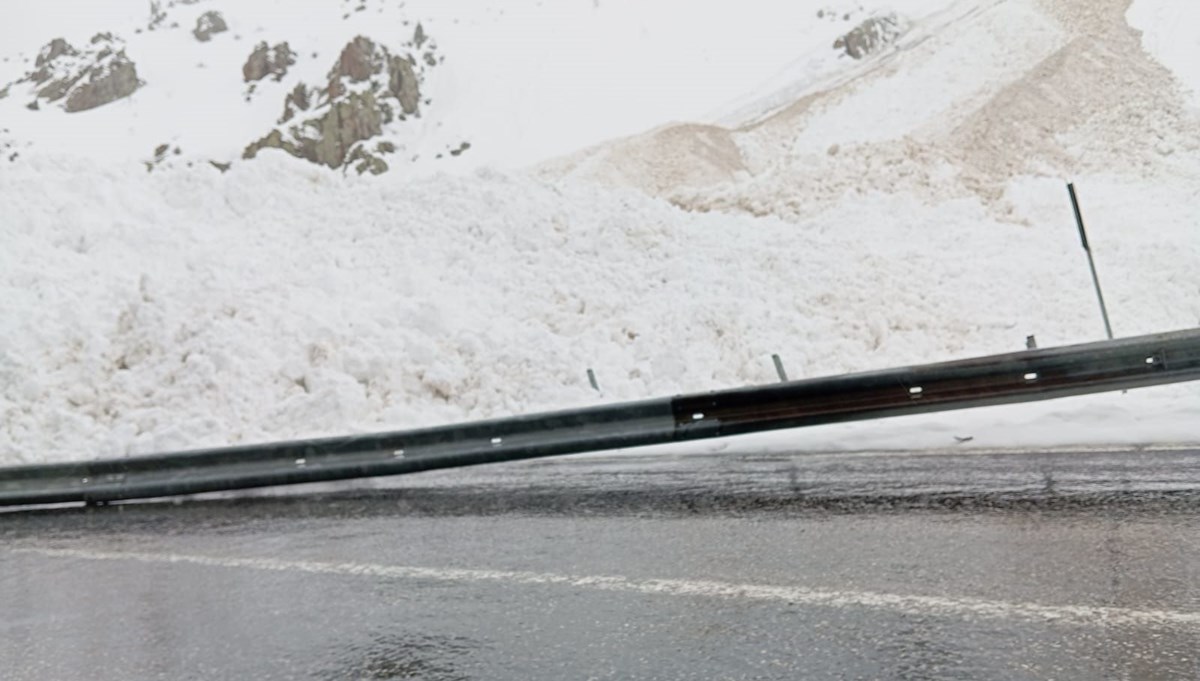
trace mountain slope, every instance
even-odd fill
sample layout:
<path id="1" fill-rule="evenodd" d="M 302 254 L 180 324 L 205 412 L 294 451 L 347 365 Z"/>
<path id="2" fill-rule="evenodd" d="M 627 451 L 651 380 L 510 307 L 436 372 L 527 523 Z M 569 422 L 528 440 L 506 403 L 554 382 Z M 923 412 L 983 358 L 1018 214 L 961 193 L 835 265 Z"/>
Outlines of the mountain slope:
<path id="1" fill-rule="evenodd" d="M 851 195 L 869 191 L 912 193 L 933 201 L 975 194 L 1002 214 L 1012 209 L 1003 197 L 1009 180 L 1023 174 L 1064 175 L 1111 170 L 1139 177 L 1147 174 L 1196 176 L 1195 155 L 1200 149 L 1200 118 L 1186 104 L 1172 75 L 1143 50 L 1138 32 L 1125 23 L 1129 0 L 962 0 L 944 10 L 917 21 L 891 50 L 843 78 L 803 91 L 795 101 L 730 128 L 666 128 L 601 146 L 543 166 L 544 176 L 576 178 L 641 188 L 692 210 L 736 210 L 794 218 L 811 216 Z M 719 139 L 720 163 L 707 151 Z"/>

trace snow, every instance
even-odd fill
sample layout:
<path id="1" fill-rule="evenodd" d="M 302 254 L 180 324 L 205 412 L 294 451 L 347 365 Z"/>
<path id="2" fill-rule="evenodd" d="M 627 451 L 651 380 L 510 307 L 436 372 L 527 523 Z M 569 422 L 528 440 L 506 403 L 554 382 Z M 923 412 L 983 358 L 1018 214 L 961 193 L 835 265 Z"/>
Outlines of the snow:
<path id="1" fill-rule="evenodd" d="M 1123 34 L 1092 53 L 1085 31 L 1114 31 L 1104 20 L 1119 1 L 897 0 L 894 4 L 581 0 L 366 3 L 362 12 L 334 3 L 212 1 L 173 7 L 182 28 L 131 32 L 147 18 L 143 2 L 79 3 L 54 0 L 0 25 L 0 42 L 30 55 L 57 34 L 79 43 L 96 30 L 116 28 L 148 85 L 130 98 L 81 114 L 27 111 L 20 96 L 0 101 L 0 147 L 15 139 L 22 157 L 0 172 L 0 464 L 66 460 L 298 437 L 396 429 L 772 382 L 776 352 L 794 379 L 1015 351 L 1034 333 L 1042 347 L 1101 339 L 1104 331 L 1065 191 L 1065 174 L 1077 183 L 1116 333 L 1125 336 L 1200 326 L 1199 125 L 1140 47 Z M 419 20 L 447 59 L 430 73 L 428 113 L 408 131 L 422 155 L 470 139 L 470 153 L 376 177 L 347 176 L 270 151 L 221 173 L 203 161 L 237 158 L 242 147 L 275 124 L 284 93 L 296 80 L 319 81 L 346 40 L 400 22 L 406 40 Z M 1161 445 L 1200 442 L 1200 385 L 1188 384 L 1048 402 L 806 429 L 686 448 L 839 450 Z M 910 26 L 893 51 L 859 63 L 836 54 L 831 41 L 865 16 L 894 9 Z M 262 83 L 247 103 L 240 65 L 256 42 L 288 40 L 300 59 L 287 81 Z M 1169 5 L 1137 0 L 1130 14 L 1148 47 L 1175 29 Z M 190 37 L 196 15 L 220 8 L 231 28 L 204 44 Z M 528 172 L 530 163 L 676 120 L 698 122 L 608 142 Z M 694 170 L 723 143 L 742 165 L 714 170 L 707 185 Z M 148 172 L 139 162 L 168 140 L 184 149 L 180 161 Z M 1055 60 L 1072 60 L 1079 89 L 1065 91 Z M 24 72 L 0 61 L 0 81 Z M 587 369 L 595 370 L 602 393 L 588 386 Z"/>
<path id="2" fill-rule="evenodd" d="M 979 202 L 957 201 L 931 206 L 905 196 L 876 196 L 862 206 L 846 205 L 804 224 L 732 215 L 686 213 L 637 193 L 551 184 L 491 171 L 469 177 L 435 176 L 417 181 L 351 179 L 271 153 L 226 173 L 184 168 L 152 173 L 40 158 L 6 172 L 3 224 L 0 361 L 4 421 L 0 422 L 0 457 L 9 462 L 114 455 L 278 438 L 416 426 L 774 381 L 770 355 L 779 352 L 793 377 L 807 377 L 1014 350 L 1033 332 L 1044 346 L 1097 339 L 1102 330 L 1062 186 L 1034 178 L 1013 183 L 1015 201 L 1037 223 L 1031 227 L 994 221 Z M 1188 327 L 1200 320 L 1200 293 L 1194 284 L 1200 248 L 1185 217 L 1196 193 L 1095 178 L 1080 184 L 1117 331 L 1126 335 Z M 1078 425 L 1100 422 L 1134 440 L 1200 436 L 1200 392 L 1189 386 L 1060 403 L 1025 413 L 1075 425 L 1065 432 L 1042 428 L 1043 442 L 1076 442 L 1096 437 Z M 940 430 L 894 428 L 888 437 L 849 438 L 836 429 L 821 447 L 836 448 L 863 441 L 951 443 L 948 430 L 970 432 L 981 446 L 1008 446 L 1014 436 L 985 426 L 988 415 L 965 421 L 945 415 Z M 594 368 L 605 393 L 597 396 L 586 383 L 586 368 Z M 1135 211 L 1128 199 L 1134 191 L 1153 209 Z M 1153 241 L 1139 226 L 1157 224 Z"/>
<path id="3" fill-rule="evenodd" d="M 955 123 L 955 111 L 967 111 L 966 100 L 983 96 L 1024 73 L 1061 45 L 1062 34 L 1049 19 L 1036 11 L 1034 0 L 1012 0 L 983 13 L 963 12 L 952 17 L 959 23 L 951 37 L 935 35 L 926 39 L 943 43 L 906 65 L 904 76 L 888 78 L 870 87 L 858 89 L 845 98 L 821 112 L 810 121 L 801 140 L 814 145 L 808 150 L 824 152 L 832 139 L 841 144 L 884 141 L 899 138 L 935 121 L 941 126 Z M 873 125 L 863 126 L 862 111 L 873 111 L 876 117 Z M 984 2 L 969 4 L 969 9 L 978 9 Z M 971 40 L 960 39 L 961 35 L 970 32 Z"/>
<path id="4" fill-rule="evenodd" d="M 1200 5 L 1193 2 L 1180 2 L 1176 0 L 1133 0 L 1127 14 L 1130 25 L 1142 32 L 1142 41 L 1147 51 L 1171 70 L 1182 86 L 1190 92 L 1193 106 L 1200 106 L 1200 33 L 1196 29 L 1200 22 Z"/>
<path id="5" fill-rule="evenodd" d="M 22 9 L 20 20 L 0 25 L 0 43 L 29 58 L 52 37 L 64 36 L 78 46 L 99 30 L 112 30 L 125 40 L 145 87 L 128 100 L 92 112 L 86 119 L 59 111 L 29 112 L 21 96 L 0 100 L 0 117 L 16 136 L 47 152 L 102 159 L 147 159 L 159 144 L 178 145 L 188 159 L 227 161 L 239 158 L 244 147 L 271 129 L 282 111 L 284 95 L 298 82 L 321 83 L 342 47 L 358 33 L 377 38 L 389 45 L 406 41 L 419 21 L 447 59 L 432 75 L 425 92 L 433 102 L 407 139 L 420 159 L 415 172 L 471 171 L 480 166 L 520 167 L 617 136 L 633 134 L 667 121 L 704 119 L 792 61 L 798 47 L 811 53 L 820 45 L 828 60 L 840 63 L 828 45 L 863 13 L 858 2 L 781 3 L 776 0 L 706 3 L 683 0 L 483 0 L 338 3 L 314 0 L 214 0 L 172 7 L 164 28 L 143 31 L 149 17 L 145 0 L 48 0 Z M 299 60 L 281 83 L 262 81 L 248 103 L 240 69 L 256 43 L 288 41 Z M 203 44 L 190 35 L 197 18 L 206 11 L 220 11 L 230 28 Z M 10 82 L 25 72 L 16 59 L 0 66 L 0 83 Z M 472 144 L 471 152 L 453 160 L 433 157 L 465 140 Z M 904 0 L 904 6 L 944 5 L 950 0 Z M 815 20 L 818 8 L 853 19 Z"/>

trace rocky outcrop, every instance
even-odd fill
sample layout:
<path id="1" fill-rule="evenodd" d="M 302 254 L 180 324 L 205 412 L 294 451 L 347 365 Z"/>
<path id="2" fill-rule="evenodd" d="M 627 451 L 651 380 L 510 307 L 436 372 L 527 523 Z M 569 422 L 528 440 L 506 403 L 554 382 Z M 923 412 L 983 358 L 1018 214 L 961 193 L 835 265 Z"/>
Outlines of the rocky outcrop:
<path id="1" fill-rule="evenodd" d="M 383 140 L 369 147 L 368 141 L 383 134 L 388 125 L 418 116 L 423 102 L 421 86 L 429 62 L 420 61 L 412 51 L 394 51 L 360 35 L 348 43 L 340 53 L 321 86 L 299 83 L 286 95 L 280 126 L 245 148 L 244 158 L 252 158 L 264 149 L 274 148 L 331 168 L 353 168 L 358 172 L 382 173 L 389 168 L 384 156 L 396 151 L 396 146 Z M 244 76 L 263 72 L 261 56 L 265 45 L 260 45 L 252 56 L 253 65 L 248 61 Z M 429 54 L 436 48 L 423 30 L 416 35 Z M 415 48 L 415 41 L 405 46 Z"/>
<path id="2" fill-rule="evenodd" d="M 167 18 L 167 14 L 166 10 L 163 6 L 161 0 L 150 0 L 150 18 L 148 22 L 147 29 L 152 31 L 159 28 Z"/>
<path id="3" fill-rule="evenodd" d="M 894 14 L 887 14 L 868 18 L 848 33 L 838 38 L 833 45 L 835 49 L 842 50 L 849 56 L 855 59 L 862 59 L 877 52 L 896 41 L 902 33 L 902 26 L 899 17 Z"/>
<path id="4" fill-rule="evenodd" d="M 382 132 L 383 114 L 374 93 L 368 91 L 364 93 L 353 93 L 323 109 L 320 116 L 305 121 L 305 126 L 311 134 L 294 135 L 289 139 L 278 129 L 247 148 L 244 157 L 251 158 L 262 148 L 279 148 L 291 154 L 331 168 L 341 167 L 348 157 L 352 148 L 359 142 L 377 136 Z"/>
<path id="5" fill-rule="evenodd" d="M 295 57 L 286 41 L 279 43 L 270 48 L 266 42 L 260 42 L 253 50 L 243 67 L 244 82 L 253 82 L 261 80 L 269 76 L 273 76 L 275 81 L 280 81 L 286 74 L 289 67 L 295 64 Z"/>
<path id="6" fill-rule="evenodd" d="M 122 53 L 102 65 L 89 71 L 87 82 L 81 83 L 67 94 L 64 107 L 67 112 L 77 112 L 92 109 L 128 96 L 137 90 L 140 85 L 135 64 Z"/>
<path id="7" fill-rule="evenodd" d="M 203 14 L 197 19 L 197 23 L 193 33 L 197 40 L 204 42 L 209 41 L 213 35 L 227 31 L 228 27 L 225 21 L 220 13 L 215 11 L 208 11 Z"/>
<path id="8" fill-rule="evenodd" d="M 285 97 L 285 104 L 284 113 L 279 122 L 284 123 L 295 117 L 299 112 L 308 111 L 312 105 L 312 94 L 304 83 L 298 83 L 294 89 Z"/>
<path id="9" fill-rule="evenodd" d="M 111 34 L 103 33 L 93 37 L 86 48 L 78 49 L 62 38 L 54 39 L 40 51 L 34 62 L 34 70 L 15 83 L 6 86 L 5 92 L 24 83 L 33 90 L 34 100 L 26 106 L 32 110 L 40 110 L 42 102 L 49 103 L 63 101 L 63 108 L 69 112 L 86 111 L 132 95 L 142 84 L 138 77 L 135 63 L 125 54 L 123 43 Z"/>
<path id="10" fill-rule="evenodd" d="M 62 56 L 74 56 L 78 54 L 76 50 L 63 38 L 55 38 L 41 50 L 35 61 L 35 66 L 40 69 L 44 68 L 48 68 L 51 63 Z"/>

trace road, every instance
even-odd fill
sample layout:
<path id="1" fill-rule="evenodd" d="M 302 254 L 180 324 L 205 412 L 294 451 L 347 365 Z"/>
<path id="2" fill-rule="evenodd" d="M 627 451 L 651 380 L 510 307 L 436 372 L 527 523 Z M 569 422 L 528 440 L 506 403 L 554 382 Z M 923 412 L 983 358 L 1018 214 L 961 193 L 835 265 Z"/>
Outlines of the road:
<path id="1" fill-rule="evenodd" d="M 1200 450 L 1126 452 L 641 456 L 572 458 L 432 473 L 347 485 L 165 502 L 0 513 L 0 665 L 5 679 L 1000 679 L 1192 679 L 1200 677 Z"/>

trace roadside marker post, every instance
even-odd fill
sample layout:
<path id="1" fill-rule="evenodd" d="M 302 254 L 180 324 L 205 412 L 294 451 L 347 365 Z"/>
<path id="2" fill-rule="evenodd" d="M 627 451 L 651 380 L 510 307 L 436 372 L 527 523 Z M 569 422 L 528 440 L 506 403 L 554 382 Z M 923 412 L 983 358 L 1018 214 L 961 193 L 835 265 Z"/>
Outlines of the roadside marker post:
<path id="1" fill-rule="evenodd" d="M 1102 293 L 1101 286 L 1086 232 L 1076 191 L 1073 183 L 1068 183 L 1067 187 L 1072 204 L 1076 221 L 1081 239 L 1082 245 L 1087 255 L 1092 277 L 1102 314 L 1108 339 L 1112 341 L 1114 337 L 1105 301 Z"/>
<path id="2" fill-rule="evenodd" d="M 781 359 L 778 354 L 772 354 L 773 363 L 780 381 L 785 383 L 789 380 Z"/>

